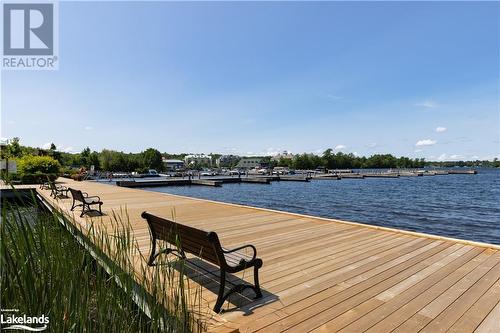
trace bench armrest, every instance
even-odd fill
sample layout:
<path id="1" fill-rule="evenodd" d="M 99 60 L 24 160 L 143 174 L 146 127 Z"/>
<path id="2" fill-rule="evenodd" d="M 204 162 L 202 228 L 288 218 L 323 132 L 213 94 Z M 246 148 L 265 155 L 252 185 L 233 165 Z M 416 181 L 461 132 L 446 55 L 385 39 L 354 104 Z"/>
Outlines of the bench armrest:
<path id="1" fill-rule="evenodd" d="M 223 248 L 223 253 L 225 253 L 225 254 L 234 252 L 247 248 L 251 248 L 253 251 L 253 255 L 251 261 L 255 260 L 257 255 L 257 251 L 254 245 L 248 244 L 249 245 L 245 245 L 231 249 L 225 250 Z"/>
<path id="2" fill-rule="evenodd" d="M 88 196 L 88 193 L 86 197 L 85 195 L 85 199 L 97 198 L 99 202 L 100 201 L 101 201 L 100 197 L 98 196 Z"/>

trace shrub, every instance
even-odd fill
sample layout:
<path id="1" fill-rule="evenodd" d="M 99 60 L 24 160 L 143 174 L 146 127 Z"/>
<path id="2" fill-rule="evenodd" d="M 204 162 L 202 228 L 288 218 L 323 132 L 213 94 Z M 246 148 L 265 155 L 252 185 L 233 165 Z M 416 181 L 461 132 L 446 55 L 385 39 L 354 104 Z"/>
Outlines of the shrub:
<path id="1" fill-rule="evenodd" d="M 79 169 L 77 168 L 64 166 L 60 168 L 61 174 L 71 176 L 71 175 L 79 173 Z"/>
<path id="2" fill-rule="evenodd" d="M 19 159 L 18 166 L 18 172 L 21 179 L 23 183 L 39 183 L 47 181 L 47 177 L 51 180 L 55 180 L 59 176 L 61 167 L 58 161 L 49 156 L 37 156 L 27 155 Z"/>
<path id="3" fill-rule="evenodd" d="M 5 170 L 1 170 L 0 173 L 0 179 L 2 180 L 7 184 L 9 184 L 14 181 L 19 181 L 20 179 L 20 178 L 19 174 L 15 173 L 10 173 Z"/>
<path id="4" fill-rule="evenodd" d="M 75 180 L 76 181 L 82 181 L 84 177 L 82 174 L 75 173 L 77 174 L 71 174 L 71 179 Z"/>

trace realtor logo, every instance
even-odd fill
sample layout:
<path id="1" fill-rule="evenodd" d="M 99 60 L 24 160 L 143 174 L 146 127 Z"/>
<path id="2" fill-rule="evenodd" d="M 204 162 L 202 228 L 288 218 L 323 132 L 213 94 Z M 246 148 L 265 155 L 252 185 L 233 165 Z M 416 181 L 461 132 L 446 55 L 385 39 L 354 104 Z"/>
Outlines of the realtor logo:
<path id="1" fill-rule="evenodd" d="M 41 316 L 32 316 L 24 314 L 20 316 L 18 309 L 2 309 L 0 316 L 0 330 L 15 330 L 37 332 L 45 331 L 48 327 L 49 321 L 50 321 L 48 316 L 42 314 Z"/>
<path id="2" fill-rule="evenodd" d="M 57 7 L 55 3 L 16 3 L 3 3 L 3 69 L 57 69 Z"/>

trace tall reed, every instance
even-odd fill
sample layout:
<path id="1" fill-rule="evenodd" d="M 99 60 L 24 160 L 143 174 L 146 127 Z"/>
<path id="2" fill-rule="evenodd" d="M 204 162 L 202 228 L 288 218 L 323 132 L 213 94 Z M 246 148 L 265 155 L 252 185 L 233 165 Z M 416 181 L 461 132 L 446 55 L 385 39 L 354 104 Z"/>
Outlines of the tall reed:
<path id="1" fill-rule="evenodd" d="M 35 316 L 43 314 L 50 317 L 49 332 L 185 332 L 201 330 L 201 289 L 192 285 L 182 274 L 186 263 L 179 259 L 161 258 L 159 266 L 148 267 L 133 234 L 125 209 L 103 219 L 93 219 L 86 227 L 65 226 L 60 212 L 42 212 L 36 202 L 26 205 L 3 202 L 0 229 L 0 284 L 2 308 L 18 309 L 19 313 Z"/>

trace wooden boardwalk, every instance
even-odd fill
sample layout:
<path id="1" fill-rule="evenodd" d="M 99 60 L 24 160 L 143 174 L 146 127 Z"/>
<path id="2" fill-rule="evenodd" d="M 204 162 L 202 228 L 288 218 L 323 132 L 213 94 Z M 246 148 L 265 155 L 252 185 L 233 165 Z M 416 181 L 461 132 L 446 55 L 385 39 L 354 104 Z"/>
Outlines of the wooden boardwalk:
<path id="1" fill-rule="evenodd" d="M 224 304 L 226 311 L 218 315 L 212 313 L 210 331 L 271 332 L 500 332 L 500 247 L 433 236 L 367 226 L 360 224 L 203 200 L 96 183 L 60 179 L 61 183 L 101 197 L 104 202 L 103 209 L 106 214 L 99 223 L 106 224 L 111 212 L 126 208 L 136 238 L 145 257 L 148 253 L 150 244 L 147 223 L 139 216 L 143 210 L 169 219 L 174 211 L 176 221 L 199 228 L 217 231 L 225 248 L 249 243 L 255 245 L 264 264 L 260 274 L 264 298 L 256 301 L 241 295 Z M 210 280 L 201 282 L 204 306 L 209 313 L 216 299 L 217 281 Z M 44 198 L 67 213 L 71 204 L 71 199 L 54 201 L 49 196 L 49 191 L 36 189 Z M 231 278 L 252 281 L 252 271 Z M 85 224 L 85 218 L 74 217 L 74 223 Z"/>

